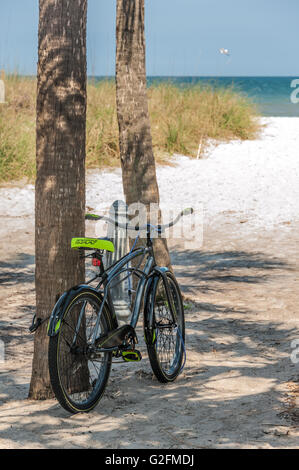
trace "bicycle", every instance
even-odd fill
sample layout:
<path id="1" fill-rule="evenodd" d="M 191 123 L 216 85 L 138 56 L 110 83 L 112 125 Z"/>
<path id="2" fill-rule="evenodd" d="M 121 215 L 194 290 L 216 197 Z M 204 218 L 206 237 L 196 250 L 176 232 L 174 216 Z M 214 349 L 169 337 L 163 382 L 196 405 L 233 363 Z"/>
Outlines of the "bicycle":
<path id="1" fill-rule="evenodd" d="M 135 347 L 138 341 L 135 329 L 139 318 L 143 301 L 143 321 L 144 337 L 152 370 L 158 380 L 163 383 L 174 381 L 180 373 L 186 360 L 184 310 L 180 288 L 173 273 L 166 268 L 156 265 L 151 232 L 155 231 L 160 235 L 168 228 L 177 223 L 181 217 L 192 213 L 193 209 L 185 209 L 171 223 L 155 226 L 148 224 L 141 226 L 130 227 L 128 223 L 121 224 L 107 217 L 87 213 L 85 218 L 91 220 L 104 220 L 127 230 L 146 231 L 146 245 L 137 248 L 133 246 L 130 252 L 105 269 L 103 259 L 104 250 L 114 252 L 114 246 L 111 240 L 104 238 L 72 238 L 71 247 L 79 250 L 84 258 L 91 257 L 93 266 L 98 266 L 99 271 L 94 277 L 84 284 L 73 287 L 62 294 L 56 303 L 51 314 L 48 326 L 49 344 L 49 370 L 52 389 L 61 406 L 71 413 L 88 412 L 95 407 L 103 395 L 110 373 L 112 359 L 121 359 L 116 362 L 136 362 L 142 360 L 141 353 Z M 137 275 L 138 281 L 132 305 L 130 323 L 119 326 L 111 295 L 110 288 L 119 276 L 124 273 L 127 277 Z M 139 256 L 141 260 L 137 266 L 131 267 L 130 262 Z M 89 286 L 94 280 L 98 281 L 96 287 Z M 91 250 L 90 254 L 85 255 L 85 250 Z M 145 260 L 143 269 L 139 268 Z"/>

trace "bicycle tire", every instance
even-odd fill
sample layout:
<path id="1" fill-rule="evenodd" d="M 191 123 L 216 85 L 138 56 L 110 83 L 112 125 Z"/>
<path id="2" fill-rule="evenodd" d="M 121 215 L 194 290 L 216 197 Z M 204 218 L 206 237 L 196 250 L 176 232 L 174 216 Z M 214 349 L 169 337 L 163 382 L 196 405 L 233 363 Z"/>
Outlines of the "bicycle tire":
<path id="1" fill-rule="evenodd" d="M 177 328 L 173 327 L 173 339 L 175 342 L 173 358 L 167 357 L 167 352 L 163 351 L 163 346 L 171 339 L 169 332 L 167 334 L 167 328 L 163 328 L 161 309 L 162 304 L 164 311 L 168 310 L 164 320 L 169 321 L 171 318 L 171 313 L 167 300 L 165 287 L 163 281 L 162 276 L 159 276 L 159 280 L 154 284 L 150 293 L 150 303 L 154 302 L 154 313 L 149 326 L 152 333 L 152 342 L 147 341 L 147 347 L 150 363 L 153 371 L 156 377 L 161 383 L 165 383 L 174 381 L 180 373 L 182 369 L 182 364 L 185 353 L 185 332 L 184 309 L 180 289 L 175 277 L 170 271 L 166 273 L 173 300 L 177 317 Z M 163 294 L 159 291 L 162 287 Z M 158 326 L 160 320 L 161 327 Z M 148 314 L 145 310 L 145 316 Z M 145 323 L 148 321 L 145 317 Z"/>
<path id="2" fill-rule="evenodd" d="M 95 378 L 91 384 L 90 369 L 89 360 L 78 355 L 76 363 L 76 355 L 72 354 L 71 350 L 67 337 L 74 334 L 75 326 L 70 324 L 74 318 L 76 306 L 83 302 L 86 302 L 84 309 L 84 318 L 82 330 L 80 328 L 76 342 L 75 349 L 79 343 L 81 348 L 84 348 L 84 340 L 87 346 L 88 342 L 85 338 L 91 337 L 92 332 L 87 336 L 88 325 L 87 320 L 89 318 L 85 308 L 89 304 L 96 314 L 100 307 L 101 301 L 97 295 L 87 291 L 81 291 L 80 294 L 73 296 L 65 310 L 57 336 L 50 337 L 48 355 L 50 379 L 53 391 L 60 405 L 69 412 L 74 413 L 91 411 L 97 404 L 103 395 L 110 373 L 112 358 L 112 352 L 107 352 L 103 353 L 104 360 L 100 370 L 94 373 Z M 113 329 L 113 325 L 112 316 L 107 306 L 105 305 L 102 312 L 101 319 L 101 335 Z M 90 388 L 90 395 L 83 401 L 75 398 L 75 395 L 87 394 Z M 70 372 L 70 376 L 67 376 L 64 366 L 70 362 L 71 358 L 74 360 L 69 364 Z M 76 383 L 76 373 L 78 377 L 78 381 Z"/>

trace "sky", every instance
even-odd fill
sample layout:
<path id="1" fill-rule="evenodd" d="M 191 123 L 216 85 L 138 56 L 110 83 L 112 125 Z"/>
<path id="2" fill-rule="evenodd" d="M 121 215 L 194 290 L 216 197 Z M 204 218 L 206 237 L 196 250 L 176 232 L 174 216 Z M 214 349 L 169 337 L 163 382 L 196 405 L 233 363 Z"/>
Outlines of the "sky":
<path id="1" fill-rule="evenodd" d="M 146 64 L 147 76 L 299 76 L 298 53 L 298 36 L 299 0 L 145 0 Z M 0 68 L 10 72 L 17 71 L 21 74 L 36 75 L 38 19 L 38 0 L 0 0 Z M 109 76 L 114 75 L 115 65 L 115 22 L 116 0 L 88 0 L 87 53 L 88 75 Z M 228 48 L 231 56 L 220 55 L 219 48 Z"/>

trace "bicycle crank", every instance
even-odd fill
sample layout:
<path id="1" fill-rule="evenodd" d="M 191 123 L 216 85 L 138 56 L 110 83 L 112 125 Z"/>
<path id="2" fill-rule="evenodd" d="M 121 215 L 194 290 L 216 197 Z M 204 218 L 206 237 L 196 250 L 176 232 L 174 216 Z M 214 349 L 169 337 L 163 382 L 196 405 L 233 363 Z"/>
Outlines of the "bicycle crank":
<path id="1" fill-rule="evenodd" d="M 109 348 L 119 346 L 125 343 L 126 345 L 133 344 L 137 344 L 138 340 L 134 329 L 131 325 L 127 324 L 109 332 L 105 335 L 103 335 L 96 339 L 96 347 L 105 348 Z"/>

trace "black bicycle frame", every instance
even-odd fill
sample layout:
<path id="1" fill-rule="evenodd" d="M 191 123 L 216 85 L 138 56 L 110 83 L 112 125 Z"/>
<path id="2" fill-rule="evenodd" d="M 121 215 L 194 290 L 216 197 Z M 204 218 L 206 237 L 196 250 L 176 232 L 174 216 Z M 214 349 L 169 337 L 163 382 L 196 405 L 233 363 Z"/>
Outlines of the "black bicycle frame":
<path id="1" fill-rule="evenodd" d="M 104 288 L 103 292 L 104 294 L 102 303 L 99 311 L 92 341 L 94 343 L 97 337 L 97 333 L 99 328 L 101 316 L 105 303 L 107 303 L 113 315 L 115 315 L 115 311 L 109 287 L 119 275 L 124 272 L 130 272 L 134 273 L 140 278 L 137 287 L 130 324 L 134 328 L 136 327 L 140 314 L 142 299 L 149 276 L 156 265 L 152 246 L 150 246 L 138 248 L 123 257 L 105 270 L 101 276 L 101 280 L 98 284 L 96 289 Z M 148 253 L 148 256 L 143 270 L 125 267 L 127 265 L 135 258 L 141 256 L 145 257 Z M 119 282 L 123 282 L 123 278 L 122 280 Z"/>
<path id="2" fill-rule="evenodd" d="M 126 272 L 130 275 L 134 274 L 139 277 L 139 281 L 137 285 L 130 325 L 135 329 L 139 318 L 142 302 L 146 287 L 151 277 L 158 276 L 162 278 L 164 284 L 171 313 L 174 325 L 176 322 L 176 315 L 171 292 L 170 291 L 166 274 L 167 268 L 159 268 L 156 263 L 151 239 L 148 232 L 147 241 L 147 246 L 138 248 L 133 250 L 111 265 L 105 270 L 102 262 L 100 265 L 100 273 L 88 281 L 85 285 L 86 286 L 97 279 L 101 279 L 93 290 L 103 293 L 102 294 L 101 305 L 97 315 L 97 319 L 91 344 L 95 344 L 97 338 L 102 312 L 105 304 L 108 306 L 117 326 L 117 318 L 110 290 L 111 285 L 120 274 Z M 59 305 L 55 306 L 51 315 L 53 321 L 51 322 L 50 335 L 55 335 L 57 331 L 56 326 L 63 313 L 64 307 Z M 146 255 L 148 255 L 143 269 L 133 268 L 128 267 L 129 262 L 140 256 L 143 256 L 140 263 L 143 261 Z M 84 307 L 82 307 L 75 332 L 74 343 L 80 327 L 84 312 Z M 119 349 L 115 347 L 113 348 L 96 348 L 100 352 L 109 351 Z M 60 303 L 67 299 L 67 291 L 61 298 Z M 116 284 L 126 279 L 121 279 Z"/>

